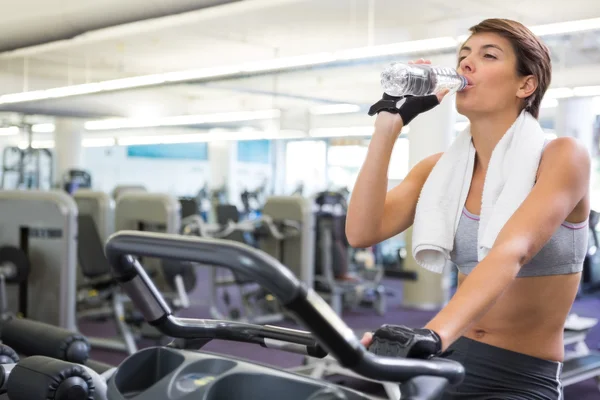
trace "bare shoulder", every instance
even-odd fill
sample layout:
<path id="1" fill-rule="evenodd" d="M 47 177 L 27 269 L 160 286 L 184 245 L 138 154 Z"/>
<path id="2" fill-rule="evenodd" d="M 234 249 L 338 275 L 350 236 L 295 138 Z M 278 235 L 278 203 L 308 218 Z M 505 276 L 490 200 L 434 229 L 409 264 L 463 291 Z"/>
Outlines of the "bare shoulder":
<path id="1" fill-rule="evenodd" d="M 582 142 L 572 137 L 560 137 L 548 143 L 542 155 L 538 172 L 538 178 L 551 174 L 560 174 L 554 178 L 563 177 L 567 179 L 574 178 L 579 181 L 589 179 L 591 164 L 591 158 L 588 150 Z"/>
<path id="2" fill-rule="evenodd" d="M 586 220 L 589 214 L 590 200 L 591 159 L 588 149 L 578 140 L 572 137 L 562 137 L 552 140 L 546 147 L 543 153 L 538 171 L 537 181 L 547 188 L 545 197 L 563 197 L 567 198 L 572 196 L 577 203 L 565 221 L 580 222 Z"/>

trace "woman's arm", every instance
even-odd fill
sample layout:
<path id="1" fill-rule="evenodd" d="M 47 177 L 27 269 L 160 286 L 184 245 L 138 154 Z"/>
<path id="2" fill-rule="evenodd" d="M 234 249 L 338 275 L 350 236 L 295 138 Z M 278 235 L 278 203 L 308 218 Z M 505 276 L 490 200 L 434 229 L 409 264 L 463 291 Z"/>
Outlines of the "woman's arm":
<path id="1" fill-rule="evenodd" d="M 479 320 L 493 305 L 517 275 L 521 267 L 526 264 L 539 252 L 581 200 L 585 197 L 589 189 L 590 175 L 590 157 L 587 149 L 573 138 L 564 137 L 555 140 L 548 144 L 540 163 L 539 177 L 530 194 L 504 226 L 489 253 L 466 278 L 450 301 L 426 326 L 441 335 L 443 351 L 464 333 L 471 325 Z"/>
<path id="2" fill-rule="evenodd" d="M 431 171 L 443 153 L 438 153 L 424 159 L 412 168 L 402 182 L 387 192 L 387 174 L 391 150 L 394 143 L 386 137 L 374 135 L 369 147 L 367 157 L 360 172 L 350 199 L 346 223 L 346 235 L 351 246 L 355 248 L 363 248 L 371 246 L 402 232 L 413 224 L 416 206 L 421 190 Z"/>

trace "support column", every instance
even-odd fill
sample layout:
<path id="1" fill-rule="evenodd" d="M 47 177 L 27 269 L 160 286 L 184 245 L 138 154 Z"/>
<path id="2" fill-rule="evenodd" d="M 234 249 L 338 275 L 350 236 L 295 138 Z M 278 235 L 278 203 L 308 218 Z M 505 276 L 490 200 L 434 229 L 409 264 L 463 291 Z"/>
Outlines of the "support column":
<path id="1" fill-rule="evenodd" d="M 600 194 L 597 170 L 598 170 L 598 141 L 594 134 L 596 119 L 592 97 L 573 97 L 569 98 L 559 99 L 559 104 L 556 111 L 555 124 L 555 132 L 558 137 L 570 136 L 576 138 L 584 144 L 590 153 L 592 161 L 592 173 L 590 179 L 590 198 L 592 209 L 597 210 L 600 205 Z"/>
<path id="2" fill-rule="evenodd" d="M 286 157 L 286 141 L 282 139 L 277 139 L 272 141 L 273 157 L 273 191 L 274 195 L 287 195 L 290 193 L 285 193 L 285 173 L 286 165 L 285 161 Z"/>
<path id="3" fill-rule="evenodd" d="M 208 143 L 208 149 L 209 169 L 210 177 L 208 186 L 211 190 L 215 190 L 223 188 L 227 191 L 226 202 L 236 205 L 236 201 L 239 196 L 235 197 L 237 190 L 235 186 L 235 182 L 232 176 L 234 169 L 234 165 L 236 161 L 237 142 L 233 141 L 212 141 Z M 214 208 L 209 215 L 209 221 L 215 222 Z"/>
<path id="4" fill-rule="evenodd" d="M 409 169 L 413 168 L 418 162 L 433 154 L 445 151 L 451 144 L 455 136 L 454 126 L 456 121 L 455 96 L 451 95 L 445 97 L 440 105 L 424 114 L 417 116 L 409 125 L 410 130 L 408 134 L 409 144 Z M 410 271 L 415 271 L 418 277 L 417 281 L 405 281 L 403 292 L 403 305 L 423 309 L 436 309 L 441 307 L 449 300 L 450 292 L 450 271 L 445 271 L 442 275 L 433 273 L 419 266 L 414 259 L 412 253 L 412 227 L 406 231 L 407 257 L 405 261 L 405 270 Z"/>
<path id="5" fill-rule="evenodd" d="M 83 169 L 83 147 L 82 143 L 84 127 L 84 121 L 75 119 L 60 118 L 55 121 L 54 142 L 55 172 L 54 179 L 57 184 L 61 185 L 64 174 L 69 170 L 74 169 Z"/>
<path id="6" fill-rule="evenodd" d="M 571 136 L 580 140 L 588 149 L 592 156 L 596 155 L 596 150 L 594 144 L 594 126 L 596 117 L 593 107 L 593 97 L 573 97 L 559 100 L 559 105 L 556 111 L 556 122 L 555 127 L 556 135 L 560 137 L 565 136 Z"/>

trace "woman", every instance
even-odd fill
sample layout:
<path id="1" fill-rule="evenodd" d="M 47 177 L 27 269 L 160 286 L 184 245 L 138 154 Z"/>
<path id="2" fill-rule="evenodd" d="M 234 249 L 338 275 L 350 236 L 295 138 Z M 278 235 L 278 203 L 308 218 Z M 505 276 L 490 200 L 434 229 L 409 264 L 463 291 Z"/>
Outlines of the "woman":
<path id="1" fill-rule="evenodd" d="M 548 50 L 535 35 L 519 22 L 490 18 L 471 28 L 471 34 L 458 53 L 458 72 L 467 78 L 470 86 L 456 94 L 456 110 L 469 119 L 472 139 L 476 152 L 472 181 L 456 234 L 452 260 L 459 267 L 459 286 L 453 298 L 423 329 L 402 328 L 400 333 L 418 345 L 420 355 L 447 353 L 448 358 L 461 362 L 466 368 L 465 382 L 447 392 L 446 399 L 562 399 L 562 389 L 559 378 L 564 354 L 563 327 L 576 295 L 587 243 L 586 225 L 590 207 L 589 200 L 590 159 L 587 149 L 572 137 L 561 137 L 546 144 L 541 157 L 535 185 L 525 200 L 502 228 L 490 252 L 481 262 L 477 262 L 477 249 L 465 237 L 476 238 L 484 182 L 492 151 L 523 110 L 538 118 L 541 100 L 550 82 L 551 64 Z M 400 233 L 412 225 L 420 191 L 441 154 L 435 154 L 419 162 L 398 186 L 386 193 L 388 164 L 394 143 L 406 121 L 434 106 L 407 102 L 395 112 L 382 111 L 377 114 L 374 132 L 365 162 L 358 177 L 349 206 L 346 230 L 350 244 L 355 247 L 367 247 Z M 363 339 L 363 345 L 371 345 L 373 335 L 367 334 Z M 439 93 L 435 102 L 440 102 L 446 93 Z"/>

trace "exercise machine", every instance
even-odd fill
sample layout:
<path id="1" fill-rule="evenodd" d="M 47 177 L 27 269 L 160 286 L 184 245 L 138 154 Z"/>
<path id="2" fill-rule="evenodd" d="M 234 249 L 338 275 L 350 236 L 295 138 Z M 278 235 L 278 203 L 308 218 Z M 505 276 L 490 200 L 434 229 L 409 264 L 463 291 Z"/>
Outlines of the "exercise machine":
<path id="1" fill-rule="evenodd" d="M 91 175 L 88 171 L 76 169 L 70 169 L 65 172 L 62 178 L 62 186 L 65 191 L 70 194 L 74 194 L 77 190 L 84 189 L 92 189 L 92 180 Z"/>
<path id="2" fill-rule="evenodd" d="M 119 366 L 108 383 L 107 399 L 146 398 L 172 399 L 187 396 L 199 399 L 243 398 L 249 400 L 270 397 L 296 400 L 370 399 L 367 395 L 353 390 L 270 367 L 257 365 L 231 357 L 193 351 L 213 339 L 240 341 L 258 344 L 264 347 L 323 357 L 329 353 L 343 365 L 370 379 L 402 383 L 398 388 L 405 398 L 436 399 L 448 384 L 459 384 L 464 376 L 464 368 L 459 363 L 444 359 L 419 360 L 381 357 L 371 354 L 361 345 L 359 340 L 340 318 L 314 290 L 307 288 L 277 260 L 250 246 L 230 241 L 145 232 L 121 231 L 112 236 L 106 244 L 106 252 L 116 277 L 147 320 L 165 334 L 176 339 L 167 347 L 158 347 L 146 349 L 129 358 Z M 237 322 L 185 319 L 175 317 L 141 264 L 136 260 L 138 256 L 168 258 L 228 268 L 250 277 L 276 296 L 282 304 L 310 329 L 311 333 L 287 328 L 254 325 Z"/>
<path id="3" fill-rule="evenodd" d="M 347 206 L 346 193 L 325 191 L 317 194 L 314 200 L 314 207 L 316 219 L 315 287 L 319 293 L 327 293 L 331 299 L 335 309 L 341 313 L 344 307 L 354 308 L 362 304 L 371 305 L 379 315 L 384 315 L 386 310 L 386 296 L 385 289 L 381 282 L 384 272 L 382 267 L 373 263 L 372 265 L 361 263 L 354 257 L 356 250 L 351 248 L 347 240 L 345 233 Z"/>
<path id="4" fill-rule="evenodd" d="M 379 314 L 383 314 L 385 310 L 385 291 L 379 283 L 383 272 L 381 268 L 363 269 L 358 274 L 358 279 L 353 281 L 337 279 L 334 269 L 334 263 L 347 262 L 349 256 L 347 248 L 335 238 L 333 220 L 322 213 L 331 213 L 326 207 L 320 211 L 314 200 L 296 196 L 270 196 L 263 207 L 263 215 L 272 219 L 275 224 L 294 222 L 298 227 L 298 235 L 289 235 L 282 241 L 272 238 L 263 238 L 259 245 L 260 249 L 279 260 L 296 276 L 309 287 L 314 288 L 332 307 L 341 316 L 345 307 L 351 307 L 363 303 L 363 300 L 369 300 Z"/>
<path id="5" fill-rule="evenodd" d="M 234 320 L 261 324 L 277 322 L 289 317 L 274 296 L 255 283 L 252 279 L 228 270 L 224 271 L 214 268 L 211 272 L 211 290 L 209 308 L 213 318 Z M 182 221 L 183 228 L 182 233 L 186 235 L 232 240 L 256 247 L 264 240 L 277 240 L 281 244 L 288 238 L 299 234 L 299 227 L 292 222 L 282 223 L 276 225 L 270 217 L 263 216 L 250 220 L 239 221 L 236 207 L 232 205 L 219 205 L 219 224 L 208 224 L 198 215 L 188 217 Z M 236 307 L 231 298 L 239 296 L 241 307 Z M 235 289 L 238 293 L 230 294 L 231 289 Z M 225 307 L 219 307 L 220 299 Z M 282 257 L 283 253 L 279 253 L 277 257 Z M 253 238 L 248 241 L 248 236 Z"/>
<path id="6" fill-rule="evenodd" d="M 141 185 L 136 185 L 133 184 L 129 185 L 116 185 L 111 194 L 112 198 L 116 200 L 117 199 L 123 194 L 129 192 L 147 192 L 147 190 L 145 186 Z"/>
<path id="7" fill-rule="evenodd" d="M 7 309 L 16 314 L 20 314 L 27 318 L 46 323 L 77 332 L 76 317 L 77 243 L 77 206 L 73 198 L 61 190 L 41 191 L 29 190 L 27 191 L 0 191 L 0 206 L 5 212 L 0 213 L 0 244 L 17 248 L 25 255 L 31 268 L 24 288 L 7 287 Z"/>
<path id="8" fill-rule="evenodd" d="M 590 210 L 587 229 L 589 229 L 588 246 L 586 256 L 584 260 L 582 275 L 579 291 L 580 297 L 597 293 L 600 289 L 600 240 L 596 231 L 598 224 L 600 221 L 600 213 L 594 210 Z"/>
<path id="9" fill-rule="evenodd" d="M 103 246 L 110 234 L 114 233 L 114 216 L 115 202 L 108 194 L 101 191 L 81 190 L 73 194 L 78 207 L 78 260 L 77 297 L 77 316 L 79 321 L 87 320 L 102 321 L 111 320 L 115 323 L 119 336 L 115 338 L 89 337 L 93 347 L 126 352 L 131 355 L 137 351 L 136 341 L 137 337 L 130 325 L 135 316 L 127 313 L 125 305 L 130 302 L 128 297 L 122 293 L 119 286 L 112 276 L 108 262 L 104 253 Z"/>
<path id="10" fill-rule="evenodd" d="M 598 323 L 598 319 L 592 318 L 584 318 L 574 314 L 570 314 L 565 325 L 564 336 L 564 345 L 573 348 L 565 350 L 565 355 L 561 380 L 564 387 L 589 379 L 593 378 L 596 382 L 599 392 L 600 390 L 600 352 L 590 350 L 585 341 L 587 335 Z"/>
<path id="11" fill-rule="evenodd" d="M 23 148 L 15 146 L 8 146 L 4 148 L 2 160 L 2 175 L 0 179 L 0 189 L 42 189 L 47 190 L 52 188 L 54 184 L 54 180 L 53 173 L 54 169 L 52 152 L 48 149 L 33 148 L 31 145 L 32 141 L 32 129 L 30 124 L 25 124 L 20 128 L 27 134 L 27 147 Z"/>
<path id="12" fill-rule="evenodd" d="M 258 187 L 253 190 L 245 189 L 241 194 L 241 200 L 243 208 L 241 215 L 242 219 L 252 219 L 260 216 L 263 204 L 265 200 L 267 188 L 267 180 L 265 179 Z"/>
<path id="13" fill-rule="evenodd" d="M 121 194 L 116 200 L 115 211 L 115 231 L 130 230 L 179 234 L 181 230 L 181 204 L 178 198 L 168 194 L 137 191 L 129 191 Z M 143 262 L 164 296 L 168 298 L 172 307 L 179 310 L 190 307 L 190 301 L 188 295 L 196 286 L 196 266 L 188 263 L 170 260 L 148 259 Z M 149 338 L 161 339 L 155 329 L 145 324 L 139 314 L 134 312 L 130 319 L 142 329 L 142 335 Z"/>

